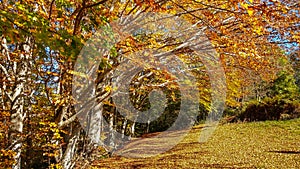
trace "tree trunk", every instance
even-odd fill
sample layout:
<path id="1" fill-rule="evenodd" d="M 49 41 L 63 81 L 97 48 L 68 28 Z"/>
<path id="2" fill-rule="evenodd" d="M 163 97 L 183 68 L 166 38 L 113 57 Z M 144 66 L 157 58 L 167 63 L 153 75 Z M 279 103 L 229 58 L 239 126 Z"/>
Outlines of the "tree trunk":
<path id="1" fill-rule="evenodd" d="M 73 168 L 75 164 L 75 160 L 74 160 L 76 155 L 76 151 L 78 147 L 77 144 L 79 137 L 80 131 L 80 127 L 78 126 L 77 125 L 73 131 L 73 133 L 68 142 L 68 144 L 63 156 L 62 161 L 62 165 L 63 169 L 69 169 Z"/>
<path id="2" fill-rule="evenodd" d="M 125 119 L 123 123 L 121 134 L 122 134 L 122 141 L 124 139 L 125 135 L 126 128 L 127 126 L 127 121 L 129 120 Z"/>
<path id="3" fill-rule="evenodd" d="M 15 152 L 15 154 L 13 158 L 15 162 L 12 167 L 14 169 L 21 169 L 21 156 L 23 137 L 21 136 L 23 132 L 24 120 L 27 114 L 30 109 L 30 99 L 32 91 L 31 75 L 32 63 L 32 55 L 31 42 L 29 38 L 26 39 L 25 43 L 18 44 L 14 44 L 16 48 L 14 52 L 18 52 L 19 56 L 18 58 L 10 58 L 10 53 L 7 42 L 4 37 L 2 40 L 2 48 L 3 46 L 2 54 L 5 56 L 1 65 L 1 72 L 4 72 L 5 78 L 8 82 L 2 86 L 7 102 L 4 104 L 6 105 L 5 109 L 10 111 L 9 141 L 8 149 L 9 149 Z"/>
<path id="4" fill-rule="evenodd" d="M 99 103 L 98 105 L 95 105 L 91 111 L 89 119 L 89 126 L 88 135 L 90 138 L 92 142 L 92 144 L 101 145 L 102 145 L 101 137 L 102 121 L 103 103 Z"/>
<path id="5" fill-rule="evenodd" d="M 129 138 L 132 139 L 130 138 L 135 136 L 135 129 L 136 121 L 138 117 L 138 115 L 136 115 L 132 125 L 131 128 L 131 134 Z"/>
<path id="6" fill-rule="evenodd" d="M 112 111 L 110 115 L 109 128 L 109 143 L 110 149 L 111 147 L 113 151 L 115 147 L 115 135 L 113 125 L 114 127 L 114 117 L 115 117 L 113 112 Z"/>
<path id="7" fill-rule="evenodd" d="M 150 120 L 147 121 L 147 126 L 146 133 L 148 134 L 150 131 Z"/>

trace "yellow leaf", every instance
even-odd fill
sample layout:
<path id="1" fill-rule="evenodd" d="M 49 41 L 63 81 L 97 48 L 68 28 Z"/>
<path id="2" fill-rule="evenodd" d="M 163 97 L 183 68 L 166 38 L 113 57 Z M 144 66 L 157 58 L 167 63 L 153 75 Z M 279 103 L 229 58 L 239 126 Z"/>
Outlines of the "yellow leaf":
<path id="1" fill-rule="evenodd" d="M 45 122 L 39 122 L 40 125 L 45 125 Z"/>
<path id="2" fill-rule="evenodd" d="M 257 26 L 256 28 L 255 26 L 254 32 L 258 34 L 259 35 L 263 35 L 263 28 L 259 26 Z"/>
<path id="3" fill-rule="evenodd" d="M 248 4 L 246 3 L 241 3 L 241 5 L 244 9 L 248 9 Z"/>
<path id="4" fill-rule="evenodd" d="M 86 78 L 88 78 L 88 75 L 81 72 L 74 71 L 72 70 L 68 70 L 67 72 L 74 75 Z"/>
<path id="5" fill-rule="evenodd" d="M 251 8 L 248 8 L 247 13 L 248 11 L 249 16 L 253 16 L 254 11 L 253 8 L 249 7 Z"/>
<path id="6" fill-rule="evenodd" d="M 112 87 L 110 86 L 106 86 L 105 89 L 105 91 L 110 92 L 112 89 Z"/>
<path id="7" fill-rule="evenodd" d="M 57 21 L 60 22 L 64 21 L 64 18 L 57 18 Z"/>

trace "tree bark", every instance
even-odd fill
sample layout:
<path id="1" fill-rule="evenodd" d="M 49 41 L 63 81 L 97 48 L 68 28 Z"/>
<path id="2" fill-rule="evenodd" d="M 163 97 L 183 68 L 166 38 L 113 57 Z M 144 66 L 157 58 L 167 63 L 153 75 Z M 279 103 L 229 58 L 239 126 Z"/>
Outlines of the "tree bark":
<path id="1" fill-rule="evenodd" d="M 101 137 L 102 123 L 102 117 L 103 107 L 103 103 L 99 103 L 98 105 L 95 105 L 91 111 L 89 119 L 89 128 L 88 135 L 90 138 L 92 142 L 92 144 L 101 145 L 102 145 Z"/>
<path id="2" fill-rule="evenodd" d="M 5 75 L 5 79 L 8 81 L 2 86 L 4 94 L 3 94 L 7 101 L 3 104 L 3 108 L 10 111 L 9 141 L 8 149 L 15 152 L 14 159 L 13 169 L 21 169 L 21 157 L 23 137 L 22 137 L 24 122 L 25 117 L 30 109 L 30 99 L 32 91 L 32 81 L 31 77 L 32 73 L 32 43 L 31 39 L 27 37 L 25 43 L 12 44 L 16 47 L 15 48 L 14 52 L 19 54 L 17 58 L 11 58 L 7 43 L 6 38 L 2 38 L 2 42 L 1 44 L 3 49 L 2 53 L 4 57 L 0 65 L 1 66 L 1 70 Z"/>
<path id="3" fill-rule="evenodd" d="M 114 120 L 115 116 L 113 112 L 110 113 L 109 128 L 109 145 L 111 149 L 112 147 L 112 151 L 115 147 L 115 140 L 114 125 Z"/>
<path id="4" fill-rule="evenodd" d="M 123 123 L 121 134 L 122 134 L 122 141 L 124 139 L 125 135 L 126 128 L 127 126 L 127 121 L 129 120 L 125 119 Z"/>
<path id="5" fill-rule="evenodd" d="M 68 144 L 63 156 L 62 161 L 62 165 L 64 169 L 69 169 L 73 168 L 75 164 L 75 160 L 74 160 L 76 155 L 77 147 L 78 149 L 77 143 L 79 139 L 80 129 L 79 125 L 78 127 L 77 125 L 73 131 L 73 133 L 68 142 Z"/>

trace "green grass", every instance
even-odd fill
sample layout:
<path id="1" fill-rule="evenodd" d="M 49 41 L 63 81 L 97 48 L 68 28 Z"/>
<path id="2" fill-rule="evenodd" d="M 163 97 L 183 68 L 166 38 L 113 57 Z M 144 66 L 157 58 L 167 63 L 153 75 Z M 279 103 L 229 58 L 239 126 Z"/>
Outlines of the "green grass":
<path id="1" fill-rule="evenodd" d="M 194 168 L 276 168 L 300 168 L 300 119 L 293 119 L 295 120 L 283 121 L 274 121 L 232 124 L 228 124 L 220 125 L 209 140 L 204 143 L 199 143 L 198 140 L 202 126 L 195 126 L 185 138 L 183 141 L 170 150 L 162 154 L 149 158 L 128 158 L 117 156 L 110 158 L 94 161 L 90 166 L 90 168 L 149 168 L 170 169 L 181 168 L 185 168 L 189 169 Z M 142 140 L 136 140 L 129 144 L 128 147 L 132 146 L 133 151 L 136 144 L 144 144 L 148 146 L 157 141 L 149 139 L 148 141 Z M 170 137 L 175 134 L 174 133 L 170 133 Z"/>

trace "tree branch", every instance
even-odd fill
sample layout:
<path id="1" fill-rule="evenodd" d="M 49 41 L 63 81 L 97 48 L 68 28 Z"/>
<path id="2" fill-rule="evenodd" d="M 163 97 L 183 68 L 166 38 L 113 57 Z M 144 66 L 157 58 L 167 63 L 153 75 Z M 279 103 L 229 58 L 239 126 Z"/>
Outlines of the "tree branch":
<path id="1" fill-rule="evenodd" d="M 52 0 L 52 1 L 50 5 L 49 18 L 48 16 L 49 21 L 51 19 L 52 11 L 55 0 Z"/>
<path id="2" fill-rule="evenodd" d="M 75 22 L 74 26 L 73 35 L 76 35 L 78 29 L 82 18 L 83 18 L 83 14 L 85 9 L 91 8 L 102 4 L 106 2 L 108 0 L 103 0 L 99 2 L 89 5 L 86 5 L 86 1 L 84 0 L 82 4 L 82 6 L 79 10 L 77 16 L 76 14 Z"/>

